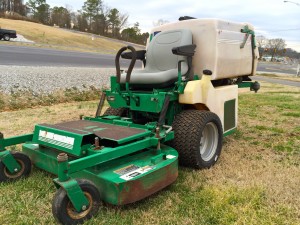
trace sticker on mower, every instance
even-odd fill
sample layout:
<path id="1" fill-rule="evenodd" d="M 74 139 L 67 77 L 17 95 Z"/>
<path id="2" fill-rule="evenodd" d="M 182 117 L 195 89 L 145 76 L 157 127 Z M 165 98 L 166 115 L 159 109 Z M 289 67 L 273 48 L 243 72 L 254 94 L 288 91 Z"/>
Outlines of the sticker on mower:
<path id="1" fill-rule="evenodd" d="M 140 168 L 130 172 L 119 177 L 122 179 L 127 181 L 133 179 L 133 178 L 145 173 L 155 168 L 156 167 L 150 166 L 147 166 Z"/>
<path id="2" fill-rule="evenodd" d="M 177 156 L 171 155 L 167 155 L 166 158 L 168 159 L 172 159 L 176 157 Z"/>
<path id="3" fill-rule="evenodd" d="M 42 130 L 39 131 L 39 136 L 38 140 L 51 144 L 63 147 L 68 149 L 72 149 L 74 144 L 74 138 L 49 132 Z"/>
<path id="4" fill-rule="evenodd" d="M 136 166 L 132 164 L 131 165 L 124 167 L 114 171 L 114 173 L 121 175 L 123 175 L 131 172 L 140 168 L 139 166 Z"/>

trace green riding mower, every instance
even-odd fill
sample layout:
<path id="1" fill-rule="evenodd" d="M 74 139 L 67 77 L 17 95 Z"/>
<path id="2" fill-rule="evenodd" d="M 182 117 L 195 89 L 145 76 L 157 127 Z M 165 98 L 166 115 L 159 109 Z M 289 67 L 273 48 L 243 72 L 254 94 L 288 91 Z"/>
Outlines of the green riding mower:
<path id="1" fill-rule="evenodd" d="M 111 77 L 111 87 L 102 93 L 95 117 L 87 117 L 81 116 L 79 120 L 52 124 L 39 124 L 35 126 L 33 133 L 4 139 L 2 132 L 0 136 L 0 182 L 12 181 L 30 175 L 32 165 L 55 175 L 54 184 L 57 189 L 52 205 L 53 216 L 62 224 L 79 224 L 90 218 L 97 213 L 101 201 L 114 205 L 122 205 L 135 202 L 155 193 L 176 181 L 178 173 L 178 164 L 198 169 L 209 168 L 215 164 L 221 153 L 223 137 L 235 131 L 237 126 L 238 87 L 249 87 L 256 92 L 260 85 L 248 77 L 255 74 L 258 54 L 253 29 L 250 25 L 211 19 L 195 19 L 185 16 L 180 21 L 157 27 L 152 30 L 145 50 L 137 51 L 131 46 L 121 48 L 115 57 L 116 75 Z M 128 70 L 122 73 L 120 66 L 120 57 L 131 60 Z M 22 143 L 22 152 L 9 151 L 7 147 Z M 135 60 L 142 60 L 143 70 L 134 70 Z M 109 103 L 109 108 L 101 115 L 105 100 Z"/>

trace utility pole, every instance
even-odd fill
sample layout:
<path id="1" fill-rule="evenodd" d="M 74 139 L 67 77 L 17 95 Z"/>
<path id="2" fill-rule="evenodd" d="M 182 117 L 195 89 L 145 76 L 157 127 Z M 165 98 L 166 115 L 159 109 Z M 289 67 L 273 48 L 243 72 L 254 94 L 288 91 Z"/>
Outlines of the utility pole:
<path id="1" fill-rule="evenodd" d="M 295 2 L 286 0 L 284 0 L 284 3 L 290 3 L 300 6 L 300 3 Z"/>
<path id="2" fill-rule="evenodd" d="M 298 59 L 298 64 L 297 68 L 296 77 L 299 76 L 300 76 L 300 62 Z M 284 0 L 284 3 L 290 3 L 294 4 L 298 6 L 300 6 L 300 3 L 294 2 L 292 1 Z"/>

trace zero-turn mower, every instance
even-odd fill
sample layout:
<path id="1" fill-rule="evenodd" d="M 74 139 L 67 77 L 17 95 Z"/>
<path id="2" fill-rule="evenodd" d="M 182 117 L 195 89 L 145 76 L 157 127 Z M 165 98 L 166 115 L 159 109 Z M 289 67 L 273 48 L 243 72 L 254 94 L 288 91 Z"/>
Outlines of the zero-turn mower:
<path id="1" fill-rule="evenodd" d="M 250 24 L 235 23 L 216 19 L 197 19 L 181 16 L 180 21 L 163 25 L 152 29 L 147 45 L 145 50 L 137 51 L 131 46 L 121 48 L 115 58 L 116 76 L 112 76 L 110 89 L 103 91 L 95 117 L 82 117 L 78 120 L 53 124 L 39 124 L 35 126 L 33 133 L 4 139 L 2 132 L 0 136 L 0 182 L 12 181 L 30 175 L 32 165 L 55 175 L 54 183 L 57 189 L 52 205 L 53 215 L 61 224 L 78 224 L 91 217 L 97 212 L 101 201 L 114 205 L 121 205 L 135 202 L 153 194 L 176 181 L 178 173 L 178 164 L 198 169 L 209 168 L 214 165 L 220 156 L 223 137 L 234 132 L 237 126 L 238 88 L 248 87 L 256 92 L 259 88 L 259 84 L 250 80 L 249 76 L 255 75 L 258 55 L 253 28 Z M 120 68 L 120 57 L 131 60 L 128 70 L 123 73 Z M 7 147 L 23 143 L 21 152 L 8 151 Z M 143 70 L 133 70 L 136 60 L 142 60 Z M 105 99 L 110 106 L 103 115 L 100 115 Z"/>

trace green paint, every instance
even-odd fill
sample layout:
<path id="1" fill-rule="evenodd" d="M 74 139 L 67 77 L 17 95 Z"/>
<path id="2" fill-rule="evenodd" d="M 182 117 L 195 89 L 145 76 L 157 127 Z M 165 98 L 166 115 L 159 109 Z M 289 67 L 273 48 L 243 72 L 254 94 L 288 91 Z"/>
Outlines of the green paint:
<path id="1" fill-rule="evenodd" d="M 134 154 L 104 163 L 105 164 L 95 166 L 85 170 L 81 170 L 70 175 L 73 177 L 91 179 L 97 187 L 104 202 L 106 202 L 115 205 L 121 205 L 127 203 L 125 198 L 131 195 L 137 197 L 132 199 L 132 201 L 138 201 L 138 194 L 142 194 L 146 197 L 152 187 L 159 182 L 165 181 L 165 183 L 172 182 L 168 180 L 166 167 L 171 167 L 169 173 L 173 174 L 176 178 L 178 170 L 178 153 L 173 149 L 166 146 L 162 146 L 162 153 L 159 160 L 154 161 L 151 162 L 155 150 L 150 149 L 144 152 L 138 152 Z M 133 165 L 138 168 L 144 168 L 145 172 L 138 175 L 126 181 L 122 176 L 127 174 L 119 174 L 115 172 L 118 171 L 129 166 Z M 175 158 L 163 160 L 162 155 L 171 155 Z M 140 186 L 137 188 L 135 181 L 139 181 Z M 134 173 L 134 171 L 129 171 L 127 175 Z"/>
<path id="2" fill-rule="evenodd" d="M 243 82 L 238 83 L 238 88 L 250 88 L 251 86 L 254 82 L 247 82 L 243 81 Z"/>
<path id="3" fill-rule="evenodd" d="M 253 49 L 255 49 L 257 46 L 256 45 L 255 32 L 253 30 L 249 29 L 248 25 L 246 25 L 242 30 L 241 28 L 241 32 L 244 33 L 251 35 L 251 39 L 253 40 L 251 40 Z"/>
<path id="4" fill-rule="evenodd" d="M 139 142 L 113 149 L 106 148 L 102 150 L 96 151 L 89 149 L 90 154 L 95 153 L 91 157 L 75 158 L 69 157 L 68 167 L 60 170 L 66 170 L 68 175 L 71 179 L 61 182 L 60 179 L 53 179 L 57 188 L 62 186 L 67 190 L 70 181 L 81 178 L 90 180 L 95 184 L 99 191 L 102 199 L 106 202 L 117 205 L 125 204 L 126 196 L 133 195 L 136 190 L 134 181 L 139 180 L 142 188 L 139 193 L 146 195 L 150 188 L 154 185 L 165 180 L 166 184 L 173 181 L 167 181 L 168 177 L 166 167 L 170 166 L 169 171 L 176 178 L 178 170 L 178 154 L 176 150 L 162 144 L 161 147 L 161 153 L 157 155 L 156 147 L 158 142 L 156 138 L 149 139 L 143 143 Z M 23 145 L 23 150 L 32 160 L 36 167 L 37 167 L 58 175 L 59 172 L 56 157 L 58 153 L 54 149 L 46 147 L 37 147 L 31 143 L 27 143 Z M 152 167 L 150 170 L 133 178 L 128 181 L 121 178 L 122 175 L 116 173 L 115 171 L 130 165 L 134 165 L 140 168 Z M 80 205 L 77 209 L 84 204 L 81 200 L 76 200 L 75 194 L 67 193 L 71 200 L 74 195 L 73 205 Z M 144 151 L 139 151 L 149 145 L 153 147 L 146 148 Z"/>
<path id="5" fill-rule="evenodd" d="M 25 135 L 18 136 L 2 139 L 1 137 L 0 140 L 0 151 L 6 150 L 5 149 L 6 147 L 19 144 L 24 143 L 28 141 L 31 141 L 33 137 L 33 134 L 27 134 Z"/>
<path id="6" fill-rule="evenodd" d="M 99 165 L 102 163 L 125 156 L 149 147 L 157 145 L 158 141 L 156 138 L 144 138 L 144 139 L 122 146 L 114 148 L 105 148 L 99 151 L 94 151 L 94 155 L 85 156 L 87 157 L 77 159 L 69 163 L 69 172 L 72 173 L 79 171 L 92 166 Z"/>
<path id="7" fill-rule="evenodd" d="M 111 89 L 105 91 L 109 105 L 113 108 L 119 108 L 121 107 L 128 108 L 135 111 L 141 112 L 154 113 L 158 114 L 161 112 L 165 99 L 166 95 L 170 95 L 170 101 L 178 103 L 179 93 L 183 93 L 186 83 L 182 81 L 180 70 L 178 73 L 178 80 L 176 84 L 171 88 L 159 89 L 154 89 L 151 91 L 143 92 L 131 90 L 129 85 L 125 88 L 126 85 L 117 83 L 115 77 L 111 77 Z"/>
<path id="8" fill-rule="evenodd" d="M 85 134 L 79 134 L 62 130 L 50 127 L 47 127 L 47 125 L 36 125 L 35 128 L 33 137 L 33 141 L 37 143 L 37 144 L 41 144 L 47 146 L 63 151 L 70 154 L 78 156 L 82 156 L 83 154 L 83 150 L 81 144 L 82 146 L 83 137 L 92 134 L 92 132 L 84 131 L 87 133 Z M 47 136 L 41 134 L 45 132 L 48 134 L 52 134 L 59 135 L 73 139 L 73 144 L 64 143 L 54 139 L 53 137 L 48 138 Z"/>
<path id="9" fill-rule="evenodd" d="M 238 130 L 235 128 L 233 129 L 228 131 L 223 134 L 223 137 L 225 137 L 232 134 L 236 132 Z"/>
<path id="10" fill-rule="evenodd" d="M 151 33 L 150 36 L 150 43 L 152 41 L 153 37 L 153 33 Z"/>
<path id="11" fill-rule="evenodd" d="M 1 152 L 0 153 L 0 160 L 5 166 L 9 171 L 10 173 L 14 173 L 18 172 L 21 168 L 21 166 L 19 164 L 10 152 L 11 151 L 3 151 Z"/>
<path id="12" fill-rule="evenodd" d="M 68 160 L 62 162 L 58 162 L 58 178 L 59 182 L 64 182 L 69 180 L 70 178 L 68 174 Z"/>
<path id="13" fill-rule="evenodd" d="M 224 130 L 225 132 L 235 127 L 236 127 L 235 116 L 235 111 L 236 99 L 231 99 L 233 100 L 226 101 L 224 104 Z"/>
<path id="14" fill-rule="evenodd" d="M 193 80 L 199 80 L 199 76 L 198 75 L 194 75 L 193 78 Z"/>
<path id="15" fill-rule="evenodd" d="M 65 191 L 66 191 L 69 198 L 77 212 L 83 211 L 82 210 L 84 206 L 87 208 L 89 204 L 89 203 L 83 192 L 80 187 L 78 183 L 75 179 L 70 179 L 66 181 L 62 182 L 57 179 L 54 179 L 54 183 L 55 182 L 57 186 L 63 187 Z"/>

